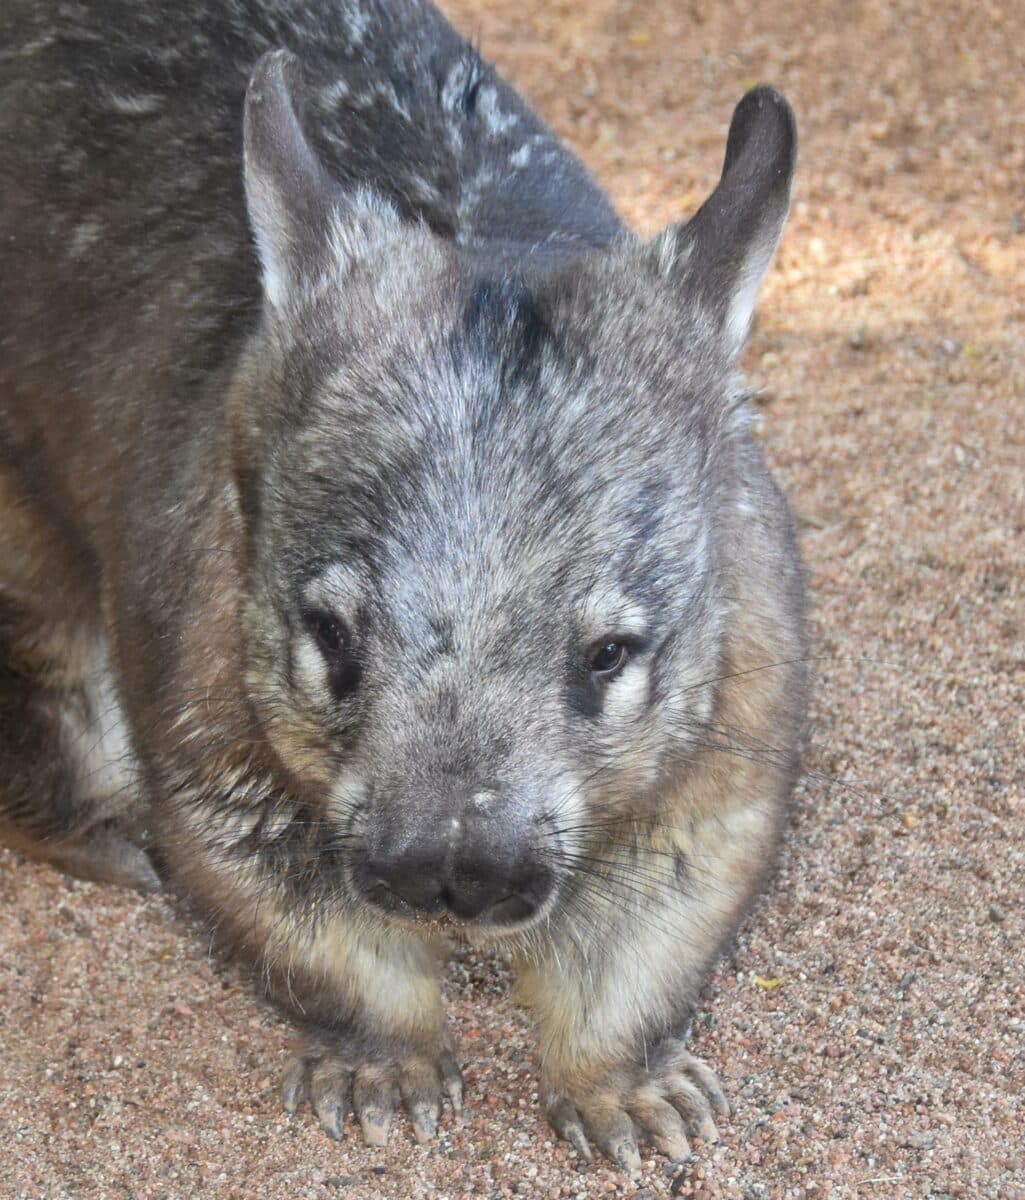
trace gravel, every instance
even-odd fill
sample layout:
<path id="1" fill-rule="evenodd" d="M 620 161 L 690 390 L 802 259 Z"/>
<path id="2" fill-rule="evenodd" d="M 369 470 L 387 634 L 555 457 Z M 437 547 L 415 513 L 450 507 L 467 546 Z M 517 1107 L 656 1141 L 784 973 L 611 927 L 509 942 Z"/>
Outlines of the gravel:
<path id="1" fill-rule="evenodd" d="M 652 1158 L 637 1185 L 603 1163 L 583 1168 L 540 1119 L 530 1021 L 512 1002 L 504 964 L 459 954 L 446 984 L 466 1066 L 468 1118 L 424 1150 L 400 1124 L 386 1152 L 325 1140 L 307 1112 L 287 1120 L 276 1097 L 290 1030 L 236 975 L 209 957 L 205 940 L 167 901 L 76 882 L 0 851 L 0 1196 L 9 1197 L 453 1198 L 458 1197 L 953 1197 L 1025 1200 L 1025 961 L 1022 900 L 1025 887 L 1025 13 L 1013 3 L 762 3 L 461 0 L 448 9 L 584 156 L 636 226 L 647 232 L 693 210 L 717 179 L 731 105 L 757 79 L 780 85 L 797 109 L 803 148 L 792 221 L 769 281 L 745 366 L 759 394 L 766 448 L 799 512 L 814 598 L 818 688 L 810 746 L 779 875 L 710 982 L 695 1029 L 695 1050 L 717 1068 L 736 1108 L 718 1147 L 700 1147 L 682 1170 Z"/>

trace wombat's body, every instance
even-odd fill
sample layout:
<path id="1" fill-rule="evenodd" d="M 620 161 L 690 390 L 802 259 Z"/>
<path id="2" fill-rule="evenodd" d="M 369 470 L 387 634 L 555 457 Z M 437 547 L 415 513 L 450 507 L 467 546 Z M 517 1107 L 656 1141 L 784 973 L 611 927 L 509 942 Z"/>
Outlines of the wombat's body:
<path id="1" fill-rule="evenodd" d="M 420 1135 L 431 1133 L 443 1091 L 458 1102 L 458 1073 L 438 1000 L 435 958 L 442 934 L 506 938 L 518 953 L 543 1044 L 545 1100 L 557 1128 L 585 1151 L 584 1133 L 633 1168 L 636 1132 L 679 1154 L 687 1119 L 707 1129 L 715 1079 L 678 1042 L 705 972 L 769 864 L 793 774 L 804 700 L 800 572 L 787 511 L 752 442 L 733 364 L 788 205 L 793 123 L 782 99 L 760 89 L 737 109 L 721 187 L 694 220 L 643 248 L 631 238 L 584 170 L 427 3 L 227 0 L 195 5 L 5 0 L 0 16 L 0 827 L 6 841 L 82 874 L 152 886 L 151 849 L 311 1034 L 285 1083 L 291 1108 L 307 1095 L 332 1134 L 352 1104 L 369 1142 L 383 1138 L 399 1090 Z"/>

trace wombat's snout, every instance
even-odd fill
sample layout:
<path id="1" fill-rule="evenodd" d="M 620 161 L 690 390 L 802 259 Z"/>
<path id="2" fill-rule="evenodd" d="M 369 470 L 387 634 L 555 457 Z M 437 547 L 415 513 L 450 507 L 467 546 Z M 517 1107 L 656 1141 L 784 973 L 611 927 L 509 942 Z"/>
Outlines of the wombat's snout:
<path id="1" fill-rule="evenodd" d="M 366 858 L 354 870 L 355 881 L 366 898 L 387 912 L 411 915 L 449 915 L 491 927 L 519 924 L 535 914 L 552 892 L 555 877 L 540 855 L 536 822 L 504 812 L 501 798 L 495 793 L 477 792 L 462 802 L 441 805 L 412 803 L 400 818 L 386 819 L 369 834 Z"/>

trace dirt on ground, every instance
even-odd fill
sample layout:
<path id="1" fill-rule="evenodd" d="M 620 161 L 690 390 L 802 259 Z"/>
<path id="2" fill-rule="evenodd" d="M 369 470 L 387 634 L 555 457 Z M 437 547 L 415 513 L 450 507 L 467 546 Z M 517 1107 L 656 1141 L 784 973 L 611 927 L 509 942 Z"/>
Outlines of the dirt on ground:
<path id="1" fill-rule="evenodd" d="M 461 954 L 446 983 L 466 1067 L 468 1118 L 422 1149 L 399 1121 L 387 1152 L 326 1140 L 308 1111 L 288 1120 L 277 1098 L 290 1029 L 208 954 L 207 940 L 167 900 L 79 883 L 0 851 L 0 1197 L 255 1197 L 261 1200 L 592 1196 L 1025 1198 L 1025 73 L 1025 11 L 1010 0 L 799 2 L 452 0 L 447 10 L 582 155 L 634 225 L 646 233 L 693 211 L 716 182 L 731 108 L 746 88 L 763 79 L 783 88 L 797 110 L 802 148 L 794 208 L 744 364 L 758 397 L 766 449 L 798 512 L 812 589 L 817 683 L 813 730 L 779 874 L 708 987 L 695 1029 L 695 1048 L 719 1073 L 736 1107 L 717 1147 L 696 1143 L 691 1163 L 649 1159 L 639 1184 L 602 1162 L 586 1167 L 548 1129 L 537 1108 L 538 1068 L 527 1014 L 514 1006 L 504 965 Z"/>

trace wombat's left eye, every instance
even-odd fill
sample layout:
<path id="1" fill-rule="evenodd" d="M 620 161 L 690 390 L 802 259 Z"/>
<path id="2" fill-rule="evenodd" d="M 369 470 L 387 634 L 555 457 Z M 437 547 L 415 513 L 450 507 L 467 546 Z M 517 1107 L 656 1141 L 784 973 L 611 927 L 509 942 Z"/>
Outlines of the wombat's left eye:
<path id="1" fill-rule="evenodd" d="M 322 651 L 329 656 L 335 656 L 341 653 L 346 647 L 348 639 L 347 632 L 343 623 L 329 614 L 321 612 L 312 612 L 305 615 L 306 626 L 315 637 Z"/>
<path id="2" fill-rule="evenodd" d="M 588 656 L 588 667 L 592 673 L 606 679 L 616 674 L 624 665 L 629 655 L 629 650 L 624 643 L 612 640 L 598 643 L 591 647 Z"/>

